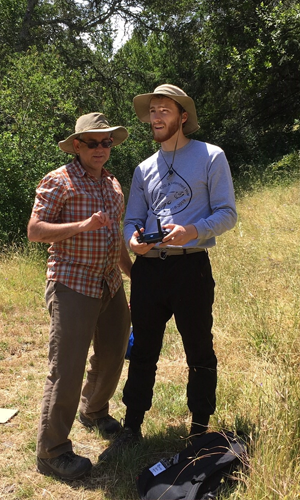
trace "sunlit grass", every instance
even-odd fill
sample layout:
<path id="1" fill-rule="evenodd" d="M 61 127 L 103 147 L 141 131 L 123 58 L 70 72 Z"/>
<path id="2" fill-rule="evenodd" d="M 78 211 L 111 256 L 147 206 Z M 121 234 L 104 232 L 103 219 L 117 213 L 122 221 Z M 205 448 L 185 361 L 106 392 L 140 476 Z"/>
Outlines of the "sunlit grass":
<path id="1" fill-rule="evenodd" d="M 217 410 L 210 423 L 212 429 L 229 429 L 243 434 L 249 443 L 250 463 L 248 474 L 241 473 L 236 489 L 222 496 L 222 500 L 291 500 L 300 499 L 299 479 L 300 475 L 300 290 L 300 186 L 298 182 L 290 185 L 270 187 L 245 195 L 238 200 L 238 222 L 235 228 L 218 239 L 218 244 L 210 253 L 216 287 L 213 330 L 218 363 Z M 125 455 L 111 465 L 97 465 L 88 481 L 65 484 L 35 473 L 35 441 L 47 364 L 48 314 L 44 304 L 45 254 L 31 245 L 26 250 L 2 254 L 0 261 L 0 398 L 2 408 L 19 408 L 19 413 L 7 424 L 1 425 L 0 454 L 0 497 L 4 499 L 28 499 L 138 500 L 134 479 L 143 467 L 158 460 L 160 456 L 169 456 L 183 447 L 190 424 L 190 415 L 186 406 L 186 383 L 188 374 L 182 343 L 172 318 L 169 322 L 158 367 L 152 409 L 147 413 L 143 427 L 145 441 L 139 449 Z M 95 465 L 99 455 L 109 443 L 93 432 L 87 432 L 76 420 L 71 433 L 75 451 L 89 457 Z M 111 405 L 111 413 L 121 419 L 124 415 L 122 389 L 126 379 L 128 364 L 126 360 L 121 380 Z M 129 283 L 126 279 L 126 290 L 129 297 Z"/>

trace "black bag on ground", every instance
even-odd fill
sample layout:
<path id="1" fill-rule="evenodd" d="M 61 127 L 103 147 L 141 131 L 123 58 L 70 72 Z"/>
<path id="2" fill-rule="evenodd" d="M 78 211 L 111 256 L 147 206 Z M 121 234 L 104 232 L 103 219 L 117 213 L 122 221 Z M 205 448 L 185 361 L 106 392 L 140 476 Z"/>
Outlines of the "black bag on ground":
<path id="1" fill-rule="evenodd" d="M 229 432 L 209 432 L 203 434 L 195 439 L 182 451 L 169 459 L 163 458 L 157 463 L 143 470 L 137 479 L 137 487 L 141 500 L 202 500 L 216 499 L 226 483 L 226 477 L 244 463 L 246 463 L 247 451 L 246 446 L 242 440 Z"/>

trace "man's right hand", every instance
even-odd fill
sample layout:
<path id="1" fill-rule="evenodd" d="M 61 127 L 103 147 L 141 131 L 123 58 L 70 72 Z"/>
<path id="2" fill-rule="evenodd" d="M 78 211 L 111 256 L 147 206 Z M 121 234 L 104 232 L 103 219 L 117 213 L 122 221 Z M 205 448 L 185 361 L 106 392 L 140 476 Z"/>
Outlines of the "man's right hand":
<path id="1" fill-rule="evenodd" d="M 84 231 L 87 231 L 96 230 L 106 226 L 109 229 L 113 228 L 112 227 L 112 223 L 108 213 L 99 211 L 95 213 L 89 218 L 84 221 L 81 222 L 81 228 L 84 228 Z"/>
<path id="2" fill-rule="evenodd" d="M 135 231 L 132 236 L 129 242 L 130 249 L 136 254 L 140 255 L 144 255 L 151 249 L 155 246 L 155 243 L 150 244 L 144 243 L 139 243 L 138 239 L 139 235 L 138 231 Z M 144 232 L 144 228 L 142 228 L 140 232 Z"/>
<path id="3" fill-rule="evenodd" d="M 53 243 L 65 240 L 74 236 L 81 232 L 94 231 L 106 226 L 110 230 L 112 226 L 112 222 L 108 214 L 109 213 L 99 211 L 93 214 L 92 216 L 85 220 L 77 222 L 63 223 L 52 223 L 40 220 L 36 217 L 31 217 L 29 222 L 27 231 L 29 240 L 34 242 Z"/>

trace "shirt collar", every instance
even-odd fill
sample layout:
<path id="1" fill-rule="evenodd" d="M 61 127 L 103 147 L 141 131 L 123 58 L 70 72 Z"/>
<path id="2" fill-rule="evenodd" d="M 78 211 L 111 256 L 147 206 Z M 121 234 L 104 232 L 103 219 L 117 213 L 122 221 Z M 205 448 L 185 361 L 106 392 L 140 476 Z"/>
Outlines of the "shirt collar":
<path id="1" fill-rule="evenodd" d="M 75 175 L 79 177 L 84 177 L 82 176 L 88 175 L 86 171 L 82 166 L 79 160 L 75 157 L 73 160 L 74 170 Z M 108 170 L 103 167 L 101 173 L 101 178 L 109 177 L 109 178 L 113 179 L 114 177 L 114 175 L 108 171 Z"/>

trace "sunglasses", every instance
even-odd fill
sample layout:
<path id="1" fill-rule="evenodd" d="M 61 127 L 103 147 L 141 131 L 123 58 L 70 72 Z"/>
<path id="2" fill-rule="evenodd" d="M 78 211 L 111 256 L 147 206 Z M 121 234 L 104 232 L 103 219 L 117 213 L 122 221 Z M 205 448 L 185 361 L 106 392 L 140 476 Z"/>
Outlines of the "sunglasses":
<path id="1" fill-rule="evenodd" d="M 95 149 L 100 145 L 104 148 L 111 148 L 112 146 L 113 140 L 111 139 L 105 139 L 99 142 L 94 140 L 90 141 L 87 142 L 80 138 L 77 138 L 80 142 L 85 143 L 89 149 Z"/>

